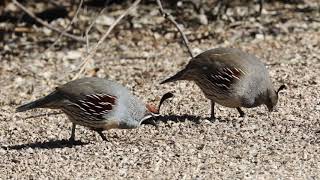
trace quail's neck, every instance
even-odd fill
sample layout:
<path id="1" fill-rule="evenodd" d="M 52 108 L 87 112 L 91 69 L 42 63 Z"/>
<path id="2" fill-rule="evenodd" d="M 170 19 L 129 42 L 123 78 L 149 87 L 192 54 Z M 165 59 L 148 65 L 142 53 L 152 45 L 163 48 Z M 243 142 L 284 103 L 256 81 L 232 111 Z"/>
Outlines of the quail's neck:
<path id="1" fill-rule="evenodd" d="M 263 104 L 267 101 L 268 97 L 268 92 L 266 91 L 264 92 L 262 92 L 258 94 L 258 95 L 254 97 L 248 98 L 243 99 L 242 104 L 243 107 L 250 108 L 259 106 Z"/>

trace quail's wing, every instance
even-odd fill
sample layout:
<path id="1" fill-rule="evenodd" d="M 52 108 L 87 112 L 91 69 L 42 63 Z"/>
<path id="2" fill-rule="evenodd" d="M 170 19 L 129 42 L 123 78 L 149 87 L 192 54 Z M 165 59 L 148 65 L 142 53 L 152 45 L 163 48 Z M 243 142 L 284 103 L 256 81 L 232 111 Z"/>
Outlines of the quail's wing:
<path id="1" fill-rule="evenodd" d="M 222 52 L 202 54 L 191 60 L 188 66 L 196 69 L 199 74 L 208 81 L 215 87 L 223 91 L 227 91 L 231 90 L 233 85 L 235 84 L 248 73 L 241 62 L 241 56 L 235 53 L 226 52 L 222 51 Z"/>
<path id="2" fill-rule="evenodd" d="M 101 119 L 101 115 L 102 116 L 107 114 L 113 110 L 117 102 L 118 98 L 116 94 L 113 89 L 119 89 L 124 88 L 119 85 L 113 82 L 107 80 L 96 78 L 85 78 L 73 81 L 72 81 L 64 85 L 57 87 L 57 91 L 67 99 L 69 103 L 68 105 L 72 108 L 76 108 L 80 109 L 82 113 L 92 116 L 96 116 L 96 118 Z"/>

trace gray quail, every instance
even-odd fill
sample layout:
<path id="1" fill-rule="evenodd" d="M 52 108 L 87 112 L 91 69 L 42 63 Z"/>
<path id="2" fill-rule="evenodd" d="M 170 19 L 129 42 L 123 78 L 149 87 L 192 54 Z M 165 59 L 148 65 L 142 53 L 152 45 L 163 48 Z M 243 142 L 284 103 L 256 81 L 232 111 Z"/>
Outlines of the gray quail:
<path id="1" fill-rule="evenodd" d="M 228 107 L 237 109 L 241 116 L 244 116 L 245 114 L 240 107 L 250 108 L 265 104 L 271 112 L 277 104 L 279 91 L 285 88 L 285 85 L 281 85 L 278 90 L 274 90 L 272 83 L 265 65 L 254 56 L 237 49 L 231 48 L 216 48 L 204 52 L 191 59 L 185 68 L 173 76 L 161 82 L 161 84 L 181 80 L 185 80 L 194 81 L 200 88 L 206 97 L 211 100 L 211 120 L 215 120 L 214 107 L 215 103 Z"/>
<path id="2" fill-rule="evenodd" d="M 149 104 L 147 105 L 131 94 L 126 88 L 119 84 L 105 79 L 97 78 L 84 78 L 69 82 L 56 88 L 56 90 L 46 96 L 34 101 L 18 107 L 15 112 L 21 112 L 36 108 L 42 108 L 61 109 L 68 117 L 72 123 L 72 131 L 70 141 L 74 141 L 75 137 L 75 131 L 76 125 L 81 125 L 89 128 L 97 132 L 104 141 L 106 138 L 101 131 L 114 128 L 129 129 L 138 127 L 144 121 L 154 115 L 158 114 L 160 110 Z M 160 107 L 164 99 L 161 99 L 159 106 Z M 169 98 L 171 97 L 166 96 L 165 98 Z"/>

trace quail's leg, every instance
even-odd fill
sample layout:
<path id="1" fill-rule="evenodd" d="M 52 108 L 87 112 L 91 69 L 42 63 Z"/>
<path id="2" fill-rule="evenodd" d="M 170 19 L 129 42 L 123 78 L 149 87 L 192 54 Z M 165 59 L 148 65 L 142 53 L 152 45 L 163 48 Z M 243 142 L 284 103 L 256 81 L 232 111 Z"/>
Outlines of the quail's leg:
<path id="1" fill-rule="evenodd" d="M 213 122 L 215 121 L 215 114 L 214 110 L 215 102 L 211 100 L 211 114 L 210 121 Z"/>
<path id="2" fill-rule="evenodd" d="M 237 109 L 240 115 L 240 117 L 244 117 L 245 115 L 245 114 L 241 109 L 240 107 L 235 108 Z"/>
<path id="3" fill-rule="evenodd" d="M 97 130 L 96 131 L 104 141 L 108 141 L 107 140 L 106 136 L 101 132 L 103 131 L 99 129 Z"/>
<path id="4" fill-rule="evenodd" d="M 76 124 L 74 123 L 72 123 L 72 128 L 71 135 L 69 139 L 70 142 L 74 142 L 75 140 L 75 134 Z"/>

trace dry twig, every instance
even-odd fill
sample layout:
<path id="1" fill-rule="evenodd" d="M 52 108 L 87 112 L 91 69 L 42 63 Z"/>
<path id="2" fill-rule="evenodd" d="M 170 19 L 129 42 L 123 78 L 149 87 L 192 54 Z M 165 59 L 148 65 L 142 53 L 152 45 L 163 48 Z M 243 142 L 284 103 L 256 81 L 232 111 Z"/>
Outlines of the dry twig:
<path id="1" fill-rule="evenodd" d="M 86 38 L 86 44 L 87 56 L 89 53 L 89 44 L 90 46 L 89 38 L 88 36 L 90 31 L 95 23 L 98 17 L 102 14 L 103 14 L 106 8 L 105 6 L 100 12 L 93 20 L 92 22 L 86 30 L 85 34 Z"/>
<path id="2" fill-rule="evenodd" d="M 85 58 L 82 62 L 80 66 L 81 68 L 80 70 L 73 79 L 74 80 L 80 77 L 80 75 L 84 72 L 86 67 L 89 62 L 90 59 L 97 50 L 101 44 L 108 36 L 113 29 L 125 16 L 141 2 L 141 0 L 136 0 L 125 12 L 118 17 L 108 29 L 107 31 L 102 37 L 90 51 L 90 52 Z"/>
<path id="3" fill-rule="evenodd" d="M 193 53 L 189 45 L 188 38 L 187 40 L 186 36 L 179 25 L 178 24 L 174 19 L 172 15 L 168 13 L 164 10 L 162 5 L 161 0 L 157 0 L 157 3 L 160 9 L 160 13 L 167 19 L 172 23 L 173 23 L 176 28 L 177 28 L 180 33 L 184 43 L 188 51 L 188 52 L 193 59 L 194 57 Z"/>
<path id="4" fill-rule="evenodd" d="M 83 3 L 83 0 L 81 0 L 77 9 L 72 19 L 65 29 L 64 30 L 64 31 L 60 33 L 60 34 L 55 40 L 44 52 L 48 51 L 49 50 L 56 45 L 59 40 L 69 29 L 76 19 L 79 13 Z M 44 54 L 43 52 L 42 54 Z"/>
<path id="5" fill-rule="evenodd" d="M 44 21 L 40 18 L 39 18 L 30 11 L 16 0 L 12 0 L 13 3 L 20 8 L 31 17 L 35 19 L 37 22 L 50 29 L 59 33 L 63 34 L 65 36 L 78 41 L 85 42 L 84 38 L 62 31 L 59 29 L 53 26 L 52 26 L 45 21 Z"/>

